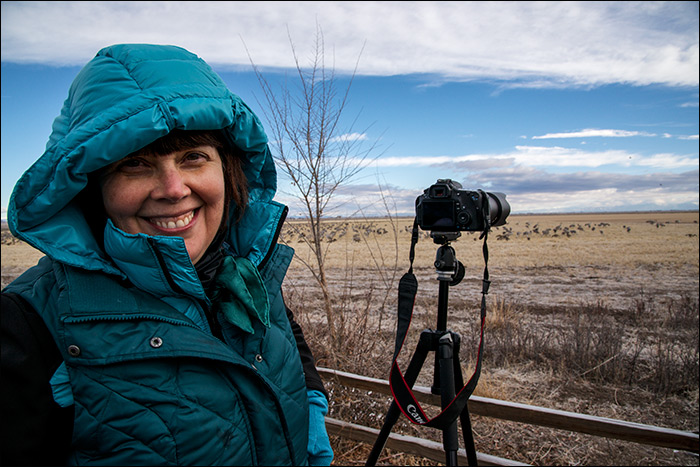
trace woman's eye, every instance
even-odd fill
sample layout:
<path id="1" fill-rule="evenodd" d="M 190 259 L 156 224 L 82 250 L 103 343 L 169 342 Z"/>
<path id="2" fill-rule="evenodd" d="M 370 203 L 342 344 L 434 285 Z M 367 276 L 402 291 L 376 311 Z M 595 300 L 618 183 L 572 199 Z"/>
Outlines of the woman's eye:
<path id="1" fill-rule="evenodd" d="M 141 160 L 136 158 L 128 158 L 121 162 L 118 167 L 119 170 L 132 171 L 141 169 L 145 167 L 145 163 Z"/>
<path id="2" fill-rule="evenodd" d="M 207 156 L 201 153 L 197 152 L 193 152 L 185 155 L 184 160 L 185 162 L 190 163 L 197 163 L 202 162 L 208 160 Z"/>

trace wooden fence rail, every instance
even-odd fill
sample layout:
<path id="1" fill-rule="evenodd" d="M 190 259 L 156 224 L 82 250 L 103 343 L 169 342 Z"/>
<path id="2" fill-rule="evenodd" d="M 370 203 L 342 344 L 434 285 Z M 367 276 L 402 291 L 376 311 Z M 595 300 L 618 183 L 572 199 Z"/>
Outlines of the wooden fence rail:
<path id="1" fill-rule="evenodd" d="M 700 453 L 700 436 L 695 433 L 595 416 L 581 414 L 476 396 L 471 396 L 467 407 L 471 414 L 565 430 L 649 445 Z M 349 387 L 391 395 L 388 381 L 325 368 L 319 368 L 322 377 L 329 381 L 334 381 Z M 329 419 L 329 431 L 348 433 L 364 439 L 352 438 L 372 444 L 376 435 L 368 441 L 369 434 L 379 431 L 363 427 Z M 435 443 L 436 453 L 425 455 L 429 452 L 428 445 L 421 444 L 414 450 L 406 449 L 404 441 L 402 451 L 421 455 L 439 461 L 444 461 L 444 454 L 440 443 Z M 423 403 L 440 406 L 440 396 L 433 395 L 428 387 L 414 386 L 413 391 L 416 399 Z M 479 454 L 480 465 L 519 465 L 508 460 Z M 366 428 L 361 436 L 356 433 Z"/>
<path id="2" fill-rule="evenodd" d="M 444 463 L 446 458 L 442 443 L 436 442 L 415 437 L 391 433 L 388 438 L 385 446 L 398 452 L 413 454 Z M 329 434 L 366 443 L 372 445 L 377 438 L 380 430 L 346 422 L 327 417 L 326 426 Z M 479 466 L 528 466 L 526 464 L 482 453 L 477 453 L 477 461 Z M 465 450 L 461 447 L 458 451 L 458 461 L 460 465 L 469 465 Z"/>

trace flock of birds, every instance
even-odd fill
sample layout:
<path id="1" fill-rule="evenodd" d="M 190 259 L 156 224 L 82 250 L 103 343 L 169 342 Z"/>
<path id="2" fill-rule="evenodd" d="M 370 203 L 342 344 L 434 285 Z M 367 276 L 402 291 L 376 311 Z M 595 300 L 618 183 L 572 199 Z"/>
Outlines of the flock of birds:
<path id="1" fill-rule="evenodd" d="M 581 224 L 571 224 L 567 226 L 558 225 L 552 228 L 547 228 L 541 229 L 538 223 L 531 226 L 529 222 L 525 222 L 525 226 L 526 230 L 521 232 L 514 232 L 513 229 L 507 226 L 497 227 L 494 229 L 499 229 L 496 238 L 499 240 L 510 240 L 513 235 L 520 236 L 529 240 L 534 236 L 552 237 L 553 238 L 564 236 L 568 238 L 586 230 L 599 232 L 602 236 L 604 233 L 603 227 L 610 227 L 609 223 L 603 222 L 596 224 L 589 223 Z M 622 226 L 627 232 L 631 232 L 631 227 L 627 226 Z"/>
<path id="2" fill-rule="evenodd" d="M 606 222 L 594 223 L 579 223 L 543 228 L 537 223 L 524 222 L 525 229 L 521 231 L 515 231 L 513 227 L 506 225 L 492 228 L 496 239 L 506 241 L 519 237 L 529 240 L 537 236 L 554 238 L 559 237 L 565 237 L 569 238 L 580 232 L 588 231 L 597 232 L 604 236 L 605 229 L 612 225 Z M 350 234 L 354 242 L 360 242 L 371 235 L 384 235 L 391 232 L 386 228 L 371 222 L 363 223 L 344 221 L 325 224 L 321 225 L 321 241 L 331 243 L 337 241 Z M 301 243 L 309 241 L 312 237 L 306 224 L 292 224 L 283 231 L 281 240 L 288 243 L 297 242 Z M 430 231 L 419 230 L 420 238 L 430 238 Z M 646 222 L 658 227 L 665 227 L 664 223 L 650 220 Z M 412 225 L 406 225 L 403 229 L 406 233 L 411 233 Z M 631 226 L 623 225 L 622 228 L 628 233 L 632 231 Z M 465 232 L 473 235 L 479 232 Z"/>
<path id="3" fill-rule="evenodd" d="M 554 227 L 540 227 L 539 223 L 524 222 L 524 230 L 517 230 L 507 225 L 492 228 L 492 234 L 498 240 L 508 241 L 514 238 L 522 238 L 529 240 L 535 237 L 548 237 L 552 238 L 563 237 L 570 238 L 582 232 L 596 232 L 603 236 L 607 228 L 611 227 L 610 223 L 605 222 L 593 223 L 574 223 L 567 225 L 560 224 Z M 391 232 L 384 227 L 371 222 L 359 222 L 346 221 L 321 224 L 321 241 L 331 243 L 339 240 L 348 235 L 352 235 L 353 242 L 360 242 L 372 235 L 385 235 Z M 284 229 L 281 238 L 283 242 L 290 243 L 295 242 L 302 243 L 310 241 L 312 237 L 306 224 L 292 224 Z M 670 222 L 660 222 L 648 219 L 647 223 L 660 229 Z M 420 238 L 430 238 L 430 231 L 419 230 Z M 407 233 L 411 233 L 413 225 L 406 225 L 402 230 Z M 632 230 L 632 226 L 622 225 L 622 229 L 629 234 Z M 466 234 L 479 234 L 479 232 L 462 232 Z"/>
<path id="4" fill-rule="evenodd" d="M 380 226 L 379 227 L 372 223 L 359 223 L 344 221 L 346 222 L 338 222 L 322 224 L 320 228 L 320 235 L 321 241 L 331 243 L 339 240 L 349 234 L 352 234 L 352 238 L 354 242 L 359 242 L 373 234 L 378 235 L 383 235 L 389 233 L 389 230 Z M 303 243 L 311 240 L 312 236 L 306 224 L 290 224 L 282 230 L 280 238 L 283 242 L 290 243 L 294 242 Z"/>

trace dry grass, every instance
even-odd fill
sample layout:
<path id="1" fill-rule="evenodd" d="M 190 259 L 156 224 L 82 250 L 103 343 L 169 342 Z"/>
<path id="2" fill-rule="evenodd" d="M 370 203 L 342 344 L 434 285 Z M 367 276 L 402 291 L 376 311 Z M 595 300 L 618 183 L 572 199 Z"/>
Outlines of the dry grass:
<path id="1" fill-rule="evenodd" d="M 476 395 L 698 432 L 698 212 L 678 213 L 654 213 L 511 216 L 507 225 L 494 229 L 489 238 L 489 268 L 492 279 L 483 370 Z M 398 219 L 398 246 L 394 245 L 389 220 L 373 219 L 360 221 L 335 220 L 327 223 L 327 264 L 332 285 L 344 291 L 350 281 L 355 292 L 347 306 L 363 319 L 363 330 L 372 329 L 365 312 L 383 317 L 369 337 L 358 328 L 349 328 L 358 347 L 348 348 L 343 370 L 386 379 L 393 349 L 396 282 L 407 268 L 411 219 Z M 475 417 L 474 430 L 479 451 L 537 465 L 697 465 L 698 456 L 597 437 Z M 462 359 L 465 378 L 472 374 L 478 335 L 478 310 L 483 261 L 478 233 L 465 233 L 452 244 L 467 273 L 463 282 L 450 290 L 449 327 L 463 335 Z M 437 246 L 424 233 L 416 249 L 414 269 L 420 283 L 410 335 L 400 359 L 404 368 L 422 328 L 435 328 L 437 287 L 433 262 Z M 307 272 L 299 263 L 293 264 L 286 287 L 321 364 L 327 347 L 322 316 L 315 311 L 316 295 Z M 379 428 L 389 399 L 333 386 L 332 417 Z M 338 465 L 362 465 L 370 447 L 335 440 Z M 389 290 L 390 301 L 379 308 L 373 300 L 385 291 L 380 276 L 396 262 L 399 270 Z M 385 451 L 382 463 L 397 465 L 431 465 L 427 460 Z M 302 257 L 309 253 L 296 225 L 282 236 Z M 393 431 L 439 440 L 439 433 L 400 422 Z M 417 384 L 430 385 L 432 376 L 429 367 Z"/>
<path id="2" fill-rule="evenodd" d="M 485 342 L 484 366 L 476 395 L 698 432 L 698 211 L 617 214 L 512 215 L 506 225 L 493 230 L 489 238 L 491 285 Z M 339 369 L 386 380 L 394 345 L 396 290 L 398 280 L 408 267 L 410 219 L 337 220 L 326 222 L 326 260 L 337 313 L 342 317 L 346 350 Z M 472 417 L 478 451 L 537 465 L 698 465 L 698 457 L 687 453 L 480 417 Z M 465 378 L 472 375 L 476 346 L 481 277 L 483 270 L 482 245 L 476 233 L 466 233 L 452 244 L 467 273 L 463 282 L 450 289 L 448 327 L 463 335 L 461 359 Z M 285 296 L 300 321 L 320 366 L 327 366 L 329 346 L 320 295 L 303 263 L 293 262 L 285 284 Z M 420 284 L 408 341 L 400 358 L 405 367 L 421 329 L 435 327 L 438 288 L 433 263 L 437 246 L 423 235 L 417 247 L 414 269 Z M 379 428 L 390 401 L 387 397 L 331 385 L 331 417 Z M 41 256 L 25 244 L 8 245 L 2 241 L 3 284 Z M 336 465 L 363 465 L 371 446 L 333 438 Z M 291 220 L 283 231 L 282 240 L 291 245 L 302 259 L 309 256 L 298 221 Z M 424 459 L 385 450 L 379 463 L 394 465 L 434 465 Z M 439 440 L 441 434 L 400 420 L 393 431 Z M 431 385 L 430 367 L 418 384 Z"/>
<path id="3" fill-rule="evenodd" d="M 36 264 L 44 254 L 25 243 L 14 238 L 8 230 L 3 229 L 1 241 L 2 279 L 2 289 L 26 269 Z"/>

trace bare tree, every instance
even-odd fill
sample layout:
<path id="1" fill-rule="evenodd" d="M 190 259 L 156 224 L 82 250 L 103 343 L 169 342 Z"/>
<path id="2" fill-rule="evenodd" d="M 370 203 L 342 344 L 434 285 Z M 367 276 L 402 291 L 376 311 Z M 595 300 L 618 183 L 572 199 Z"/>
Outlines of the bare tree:
<path id="1" fill-rule="evenodd" d="M 357 117 L 347 126 L 343 126 L 342 121 L 352 83 L 356 74 L 359 61 L 359 55 L 347 87 L 339 89 L 334 66 L 326 67 L 323 32 L 317 24 L 314 50 L 307 67 L 301 65 L 293 40 L 289 38 L 296 68 L 296 87 L 291 87 L 286 81 L 277 92 L 251 59 L 252 65 L 264 94 L 263 113 L 269 125 L 268 132 L 276 161 L 281 169 L 291 181 L 297 197 L 304 207 L 307 226 L 311 233 L 310 237 L 304 237 L 312 252 L 313 258 L 311 263 L 300 259 L 310 271 L 321 289 L 329 333 L 336 351 L 342 347 L 342 334 L 334 314 L 325 263 L 328 243 L 322 244 L 323 234 L 322 221 L 339 187 L 346 183 L 365 167 L 370 155 L 375 149 L 376 142 L 364 148 L 361 134 L 353 130 Z"/>

